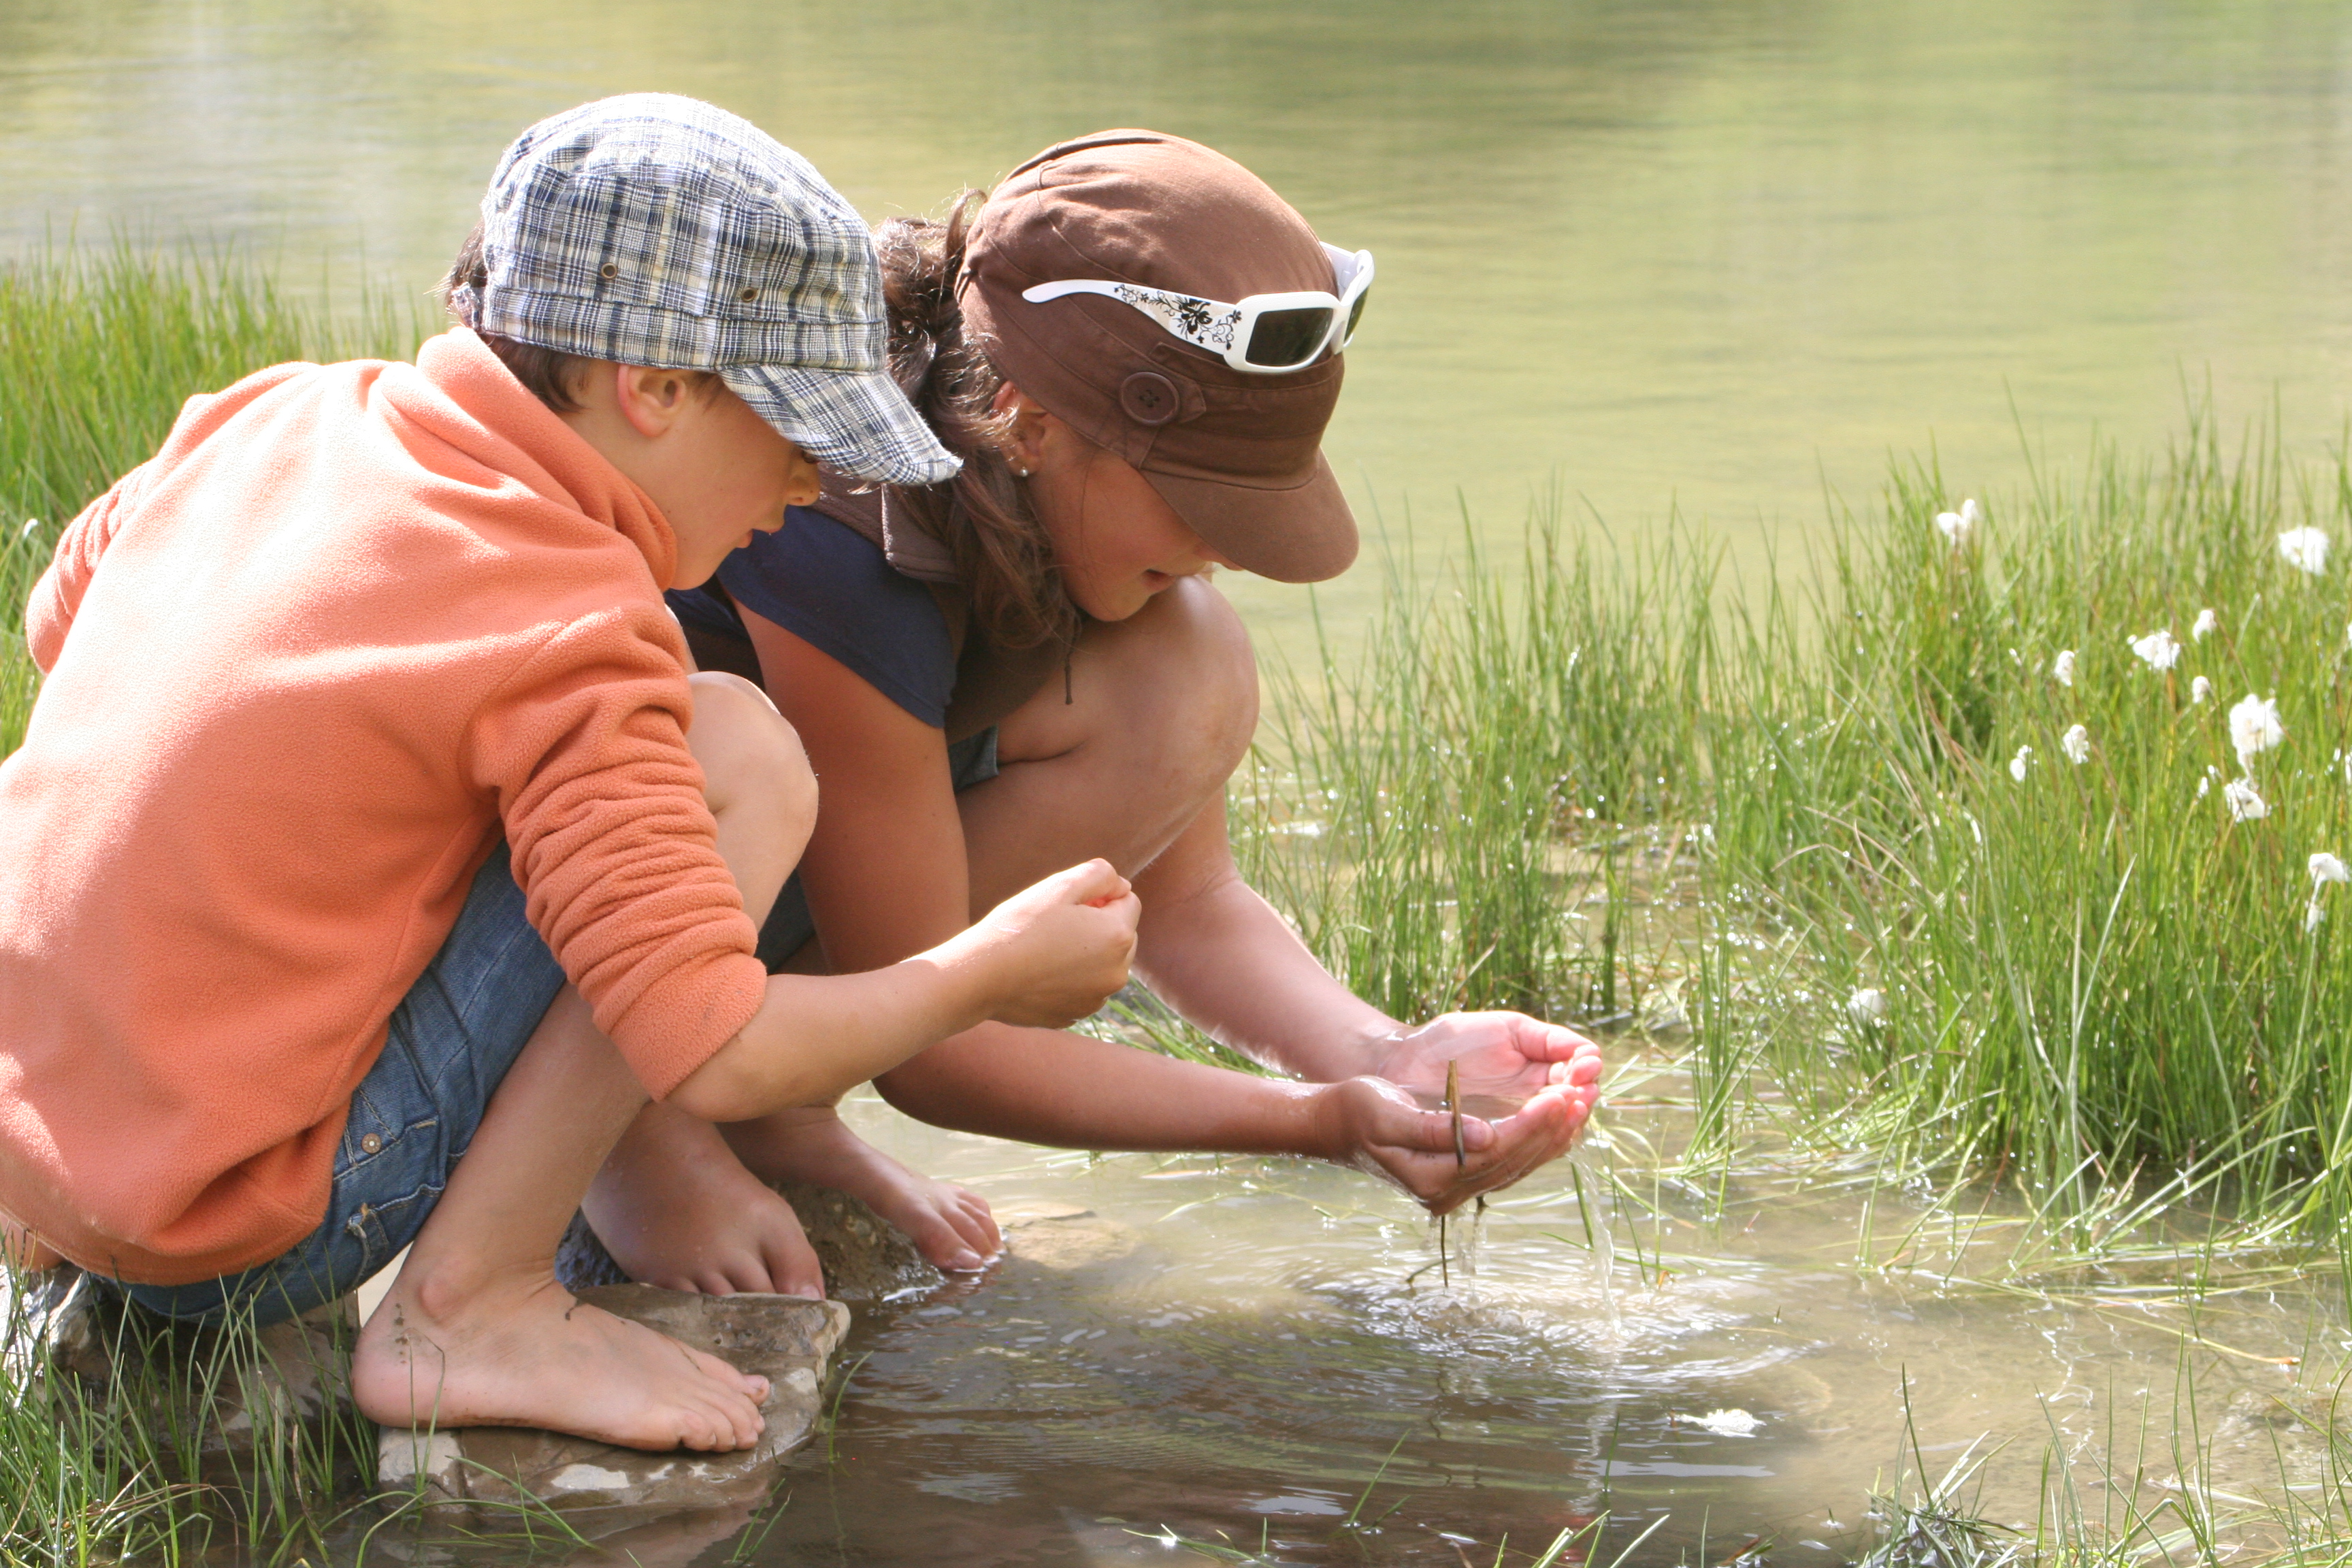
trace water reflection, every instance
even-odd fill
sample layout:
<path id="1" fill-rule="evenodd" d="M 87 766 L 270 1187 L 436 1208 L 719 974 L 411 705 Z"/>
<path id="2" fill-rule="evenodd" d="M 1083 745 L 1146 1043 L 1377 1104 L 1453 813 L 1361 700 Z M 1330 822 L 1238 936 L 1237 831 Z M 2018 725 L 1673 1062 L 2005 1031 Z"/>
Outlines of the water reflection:
<path id="1" fill-rule="evenodd" d="M 255 236 L 304 275 L 367 264 L 403 290 L 422 290 L 453 248 L 497 149 L 531 118 L 594 93 L 651 86 L 702 94 L 746 113 L 809 153 L 870 215 L 929 207 L 1060 135 L 1142 121 L 1209 140 L 1260 169 L 1335 240 L 1379 252 L 1381 280 L 1330 446 L 1342 474 L 1401 532 L 1409 513 L 1424 554 L 1454 533 L 1457 494 L 1493 538 L 1512 541 L 1530 499 L 1558 482 L 1573 518 L 1634 538 L 1675 505 L 1725 530 L 1753 562 L 1774 525 L 1812 526 L 1823 489 L 1866 497 L 1888 452 L 1935 449 L 1956 488 L 1993 492 L 2024 477 L 2011 404 L 2053 461 L 2072 461 L 2095 427 L 2138 444 L 2177 424 L 2182 379 L 2211 377 L 2231 422 L 2279 392 L 2294 436 L 2312 447 L 2336 431 L 2352 330 L 2345 289 L 2347 11 L 2313 0 L 2199 8 L 2165 3 L 1751 5 L 1728 0 L 1247 5 L 1244 0 L 1013 0 L 985 8 L 929 1 L 697 0 L 655 7 L 524 1 L 489 12 L 444 0 L 13 0 L 0 18 L 0 249 L 75 222 Z M 1293 651 L 1302 645 L 1305 595 L 1245 581 L 1237 589 L 1256 623 Z M 1344 624 L 1378 594 L 1379 571 L 1364 567 L 1330 599 Z"/>
<path id="2" fill-rule="evenodd" d="M 1605 1515 L 1619 1545 L 1654 1525 L 1635 1562 L 1726 1561 L 1759 1538 L 1781 1564 L 1834 1563 L 1867 1545 L 1869 1494 L 1923 1467 L 1937 1476 L 1985 1434 L 2015 1446 L 1993 1463 L 1980 1501 L 1996 1521 L 2032 1523 L 2044 1455 L 2054 1437 L 2098 1508 L 2108 1458 L 2144 1506 L 2181 1467 L 2169 1444 L 2205 1442 L 2215 1485 L 2244 1495 L 2313 1478 L 2321 1449 L 2286 1412 L 2326 1399 L 2326 1374 L 2286 1358 L 2335 1352 L 2336 1314 L 2299 1293 L 2118 1308 L 2123 1281 L 2079 1295 L 2006 1293 L 1966 1283 L 1999 1263 L 2000 1239 L 1956 1271 L 1936 1225 L 1897 1194 L 1750 1174 L 1705 1193 L 1649 1186 L 1622 1150 L 1584 1155 L 1588 1193 L 1614 1163 L 1634 1191 L 1589 1248 L 1569 1172 L 1558 1169 L 1492 1205 L 1446 1290 L 1434 1287 L 1430 1228 L 1361 1177 L 1299 1163 L 1056 1157 L 909 1125 L 869 1100 L 852 1113 L 904 1157 L 985 1191 L 1008 1220 L 1012 1254 L 986 1278 L 865 1316 L 843 1356 L 855 1363 L 834 1448 L 801 1454 L 759 1561 L 1003 1563 L 1170 1561 L 1168 1537 L 1303 1563 L 1488 1563 L 1507 1535 L 1513 1562 Z M 1635 1110 L 1616 1124 L 1671 1139 L 1675 1113 Z"/>

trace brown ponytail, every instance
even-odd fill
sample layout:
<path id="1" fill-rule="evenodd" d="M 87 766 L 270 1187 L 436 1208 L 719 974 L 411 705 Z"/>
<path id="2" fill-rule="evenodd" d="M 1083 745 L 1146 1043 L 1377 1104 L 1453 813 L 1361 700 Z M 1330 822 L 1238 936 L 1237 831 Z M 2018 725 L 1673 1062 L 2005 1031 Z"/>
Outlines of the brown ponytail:
<path id="1" fill-rule="evenodd" d="M 894 376 L 941 443 L 964 461 L 960 475 L 944 485 L 893 490 L 892 500 L 925 531 L 950 548 L 969 594 L 975 623 L 997 647 L 1014 649 L 1075 642 L 1079 615 L 1060 584 L 1048 536 L 1035 517 L 1003 449 L 1010 423 L 991 406 L 1003 380 L 979 342 L 966 336 L 956 293 L 970 214 L 983 193 L 966 190 L 945 223 L 906 217 L 887 219 L 876 232 L 890 327 L 889 351 Z"/>

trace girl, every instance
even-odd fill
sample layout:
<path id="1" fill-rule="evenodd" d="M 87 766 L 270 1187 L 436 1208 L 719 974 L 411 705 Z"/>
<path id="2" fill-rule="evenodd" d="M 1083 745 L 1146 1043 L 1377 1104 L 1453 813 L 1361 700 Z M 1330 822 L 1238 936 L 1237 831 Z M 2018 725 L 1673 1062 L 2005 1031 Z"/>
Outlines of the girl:
<path id="1" fill-rule="evenodd" d="M 864 971 L 921 951 L 1047 870 L 1099 855 L 1132 879 L 1144 908 L 1134 969 L 1161 999 L 1221 1041 L 1297 1079 L 1229 1072 L 1062 1032 L 984 1024 L 876 1080 L 891 1104 L 932 1124 L 1068 1147 L 1317 1154 L 1384 1176 L 1440 1214 L 1563 1152 L 1597 1100 L 1598 1048 L 1572 1032 L 1511 1013 L 1453 1014 L 1412 1028 L 1349 994 L 1236 872 L 1225 836 L 1224 791 L 1256 722 L 1256 674 L 1246 634 L 1208 575 L 1220 565 L 1297 583 L 1337 575 L 1355 556 L 1355 524 L 1318 447 L 1372 275 L 1371 257 L 1328 247 L 1259 179 L 1207 147 L 1146 131 L 1111 131 L 1051 147 L 944 224 L 896 218 L 879 231 L 898 379 L 963 468 L 949 484 L 854 491 L 845 483 L 731 557 L 706 589 L 671 595 L 701 665 L 757 679 L 801 735 L 820 782 L 819 816 L 805 856 L 761 933 L 770 967 Z M 638 1121 L 587 1207 L 599 1234 L 635 1277 L 699 1289 L 814 1289 L 814 1268 L 781 1205 L 747 1175 L 819 1181 L 862 1195 L 944 1268 L 979 1268 L 999 1241 L 984 1203 L 880 1156 L 824 1108 L 713 1130 L 657 1106 Z M 1464 1118 L 1462 1161 L 1448 1117 L 1427 1110 L 1456 1059 L 1465 1090 L 1520 1105 L 1499 1121 Z"/>

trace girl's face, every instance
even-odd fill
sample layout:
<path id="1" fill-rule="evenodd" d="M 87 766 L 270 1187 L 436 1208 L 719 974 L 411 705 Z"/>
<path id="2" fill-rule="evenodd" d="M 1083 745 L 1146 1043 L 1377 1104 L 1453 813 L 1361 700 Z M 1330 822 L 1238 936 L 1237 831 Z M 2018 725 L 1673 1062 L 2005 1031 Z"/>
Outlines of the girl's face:
<path id="1" fill-rule="evenodd" d="M 1140 610 L 1150 599 L 1177 581 L 1232 563 L 1214 553 L 1181 519 L 1140 472 L 1105 448 L 1095 446 L 1008 385 L 1000 392 L 999 409 L 1017 409 L 1007 453 L 1016 470 L 1026 468 L 1030 503 L 1051 540 L 1063 583 L 1073 602 L 1091 618 L 1121 621 Z"/>

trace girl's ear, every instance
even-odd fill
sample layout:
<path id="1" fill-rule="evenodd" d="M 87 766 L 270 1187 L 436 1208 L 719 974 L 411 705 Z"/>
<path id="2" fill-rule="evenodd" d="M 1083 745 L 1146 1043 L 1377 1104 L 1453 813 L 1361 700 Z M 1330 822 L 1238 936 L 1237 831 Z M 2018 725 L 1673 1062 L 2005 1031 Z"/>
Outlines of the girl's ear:
<path id="1" fill-rule="evenodd" d="M 992 400 L 992 412 L 1005 422 L 1000 447 L 1016 476 L 1025 477 L 1034 470 L 1042 458 L 1046 414 L 1009 381 L 1001 384 Z"/>

